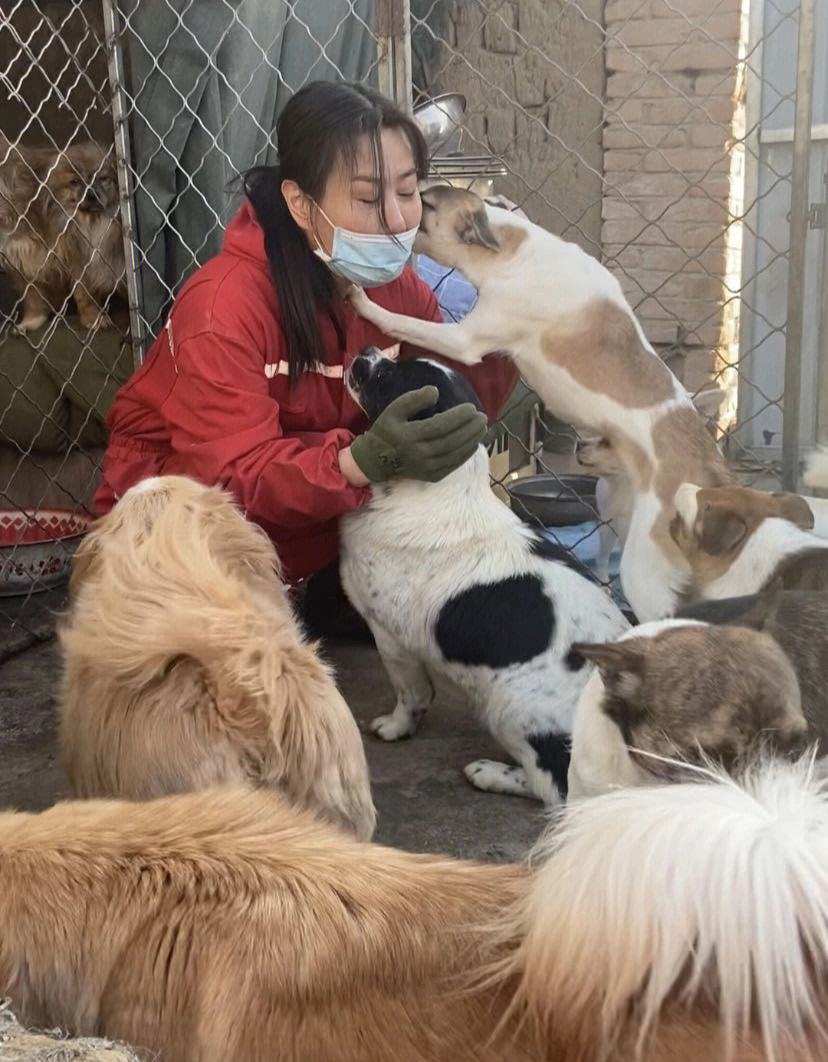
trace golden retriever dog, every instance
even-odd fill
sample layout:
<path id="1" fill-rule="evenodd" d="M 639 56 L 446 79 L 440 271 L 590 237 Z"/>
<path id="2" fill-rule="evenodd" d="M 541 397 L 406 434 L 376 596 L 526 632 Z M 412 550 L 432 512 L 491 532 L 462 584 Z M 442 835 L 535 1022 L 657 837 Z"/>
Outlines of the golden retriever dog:
<path id="1" fill-rule="evenodd" d="M 172 796 L 138 804 L 114 801 L 66 802 L 40 814 L 0 814 L 0 987 L 26 1021 L 125 1040 L 160 1062 L 776 1062 L 815 1062 L 827 1052 L 825 979 L 828 950 L 828 798 L 808 761 L 760 765 L 740 782 L 712 773 L 703 781 L 619 791 L 568 806 L 541 847 L 538 871 L 411 854 L 357 841 L 268 792 L 225 789 Z"/>
<path id="2" fill-rule="evenodd" d="M 57 630 L 64 660 L 58 702 L 62 759 L 75 795 L 142 799 L 232 782 L 281 788 L 292 800 L 314 807 L 366 840 L 372 834 L 375 818 L 363 745 L 355 720 L 315 648 L 305 642 L 291 609 L 274 547 L 263 531 L 245 518 L 225 492 L 177 475 L 144 480 L 128 491 L 109 514 L 97 521 L 73 557 L 69 606 Z"/>

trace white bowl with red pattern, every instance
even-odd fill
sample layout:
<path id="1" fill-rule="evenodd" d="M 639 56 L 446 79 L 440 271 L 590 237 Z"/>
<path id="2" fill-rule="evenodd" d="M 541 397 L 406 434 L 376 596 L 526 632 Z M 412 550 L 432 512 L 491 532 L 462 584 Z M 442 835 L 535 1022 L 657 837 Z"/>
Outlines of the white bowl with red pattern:
<path id="1" fill-rule="evenodd" d="M 93 520 L 91 514 L 81 510 L 36 508 L 32 509 L 0 509 L 0 596 L 17 596 L 46 590 L 61 584 L 67 577 L 72 556 L 79 542 Z"/>

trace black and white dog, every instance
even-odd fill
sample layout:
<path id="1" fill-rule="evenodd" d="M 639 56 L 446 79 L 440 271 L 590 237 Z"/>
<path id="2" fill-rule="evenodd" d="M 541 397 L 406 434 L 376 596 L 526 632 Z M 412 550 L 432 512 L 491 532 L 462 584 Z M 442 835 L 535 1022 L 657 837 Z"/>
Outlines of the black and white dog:
<path id="1" fill-rule="evenodd" d="M 341 519 L 341 581 L 351 601 L 369 624 L 398 698 L 393 713 L 374 719 L 371 729 L 385 741 L 410 736 L 434 697 L 430 673 L 443 675 L 466 692 L 499 743 L 520 767 L 480 759 L 466 767 L 466 775 L 477 788 L 536 797 L 551 804 L 565 791 L 574 707 L 593 667 L 570 649 L 574 642 L 612 640 L 629 627 L 623 615 L 604 590 L 579 571 L 573 558 L 526 526 L 489 488 L 487 453 L 482 445 L 464 465 L 435 484 L 400 479 L 374 486 L 371 501 Z M 432 413 L 477 399 L 465 381 L 453 371 L 427 358 L 394 362 L 373 348 L 356 358 L 345 377 L 348 388 L 372 420 L 397 396 L 432 383 L 440 395 Z"/>

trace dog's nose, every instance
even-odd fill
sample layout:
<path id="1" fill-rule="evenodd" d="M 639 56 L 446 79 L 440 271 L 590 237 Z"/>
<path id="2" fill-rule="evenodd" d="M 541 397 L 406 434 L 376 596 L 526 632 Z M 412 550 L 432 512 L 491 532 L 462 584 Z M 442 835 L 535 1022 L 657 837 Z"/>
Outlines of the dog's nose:
<path id="1" fill-rule="evenodd" d="M 377 347 L 372 345 L 365 348 L 359 353 L 352 363 L 352 367 L 361 369 L 363 372 L 367 372 L 383 360 L 384 356 L 381 350 Z"/>

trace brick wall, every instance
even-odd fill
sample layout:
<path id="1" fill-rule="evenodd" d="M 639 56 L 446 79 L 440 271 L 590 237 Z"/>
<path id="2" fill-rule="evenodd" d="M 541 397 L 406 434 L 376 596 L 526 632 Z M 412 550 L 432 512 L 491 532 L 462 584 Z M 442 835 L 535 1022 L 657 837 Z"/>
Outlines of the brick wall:
<path id="1" fill-rule="evenodd" d="M 580 243 L 593 253 L 600 253 L 602 172 L 601 145 L 604 75 L 602 57 L 601 0 L 436 0 L 427 8 L 432 34 L 442 41 L 428 88 L 430 92 L 460 91 L 467 96 L 467 138 L 463 148 L 466 154 L 493 154 L 503 159 L 510 173 L 497 181 L 497 190 L 521 205 L 535 222 L 566 238 Z"/>
<path id="2" fill-rule="evenodd" d="M 733 323 L 725 309 L 724 284 L 732 141 L 737 103 L 736 64 L 739 34 L 739 0 L 723 0 L 715 6 L 707 0 L 662 0 L 607 0 L 605 11 L 606 35 L 606 109 L 603 144 L 604 187 L 601 238 L 604 260 L 619 278 L 651 341 L 669 357 L 674 353 L 683 363 L 675 366 L 691 389 L 699 386 L 723 352 L 727 332 Z"/>

